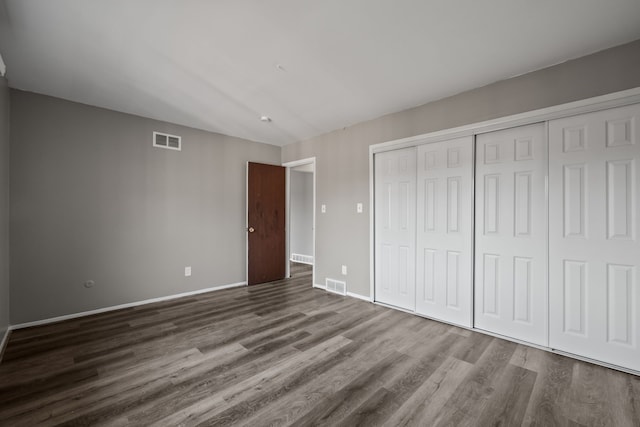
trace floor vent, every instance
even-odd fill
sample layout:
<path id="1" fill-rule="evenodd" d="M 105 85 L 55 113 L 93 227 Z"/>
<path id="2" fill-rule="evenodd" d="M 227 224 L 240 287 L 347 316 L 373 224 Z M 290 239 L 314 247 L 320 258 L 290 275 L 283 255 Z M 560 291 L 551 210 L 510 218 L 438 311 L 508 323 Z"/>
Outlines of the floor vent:
<path id="1" fill-rule="evenodd" d="M 314 264 L 314 260 L 313 256 L 298 254 L 292 253 L 291 256 L 290 261 L 300 263 L 312 265 Z"/>
<path id="2" fill-rule="evenodd" d="M 158 132 L 153 132 L 153 146 L 156 147 L 174 150 L 181 151 L 181 137 L 179 136 L 171 135 Z"/>
<path id="3" fill-rule="evenodd" d="M 346 282 L 328 278 L 325 279 L 326 286 L 326 290 L 332 292 L 337 293 L 342 295 L 346 295 Z"/>

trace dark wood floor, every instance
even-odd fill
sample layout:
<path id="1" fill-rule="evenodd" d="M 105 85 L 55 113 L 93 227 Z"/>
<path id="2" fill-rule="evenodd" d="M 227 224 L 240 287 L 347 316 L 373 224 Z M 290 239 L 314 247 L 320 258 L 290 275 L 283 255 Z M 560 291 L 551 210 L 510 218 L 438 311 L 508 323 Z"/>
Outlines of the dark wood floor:
<path id="1" fill-rule="evenodd" d="M 254 287 L 230 289 L 12 332 L 0 370 L 0 424 L 6 426 L 62 425 L 161 426 L 192 425 L 340 425 L 344 426 L 405 425 L 506 425 L 574 426 L 585 425 L 640 426 L 640 378 L 357 300 L 311 288 L 309 272 L 296 270 L 295 278 Z"/>

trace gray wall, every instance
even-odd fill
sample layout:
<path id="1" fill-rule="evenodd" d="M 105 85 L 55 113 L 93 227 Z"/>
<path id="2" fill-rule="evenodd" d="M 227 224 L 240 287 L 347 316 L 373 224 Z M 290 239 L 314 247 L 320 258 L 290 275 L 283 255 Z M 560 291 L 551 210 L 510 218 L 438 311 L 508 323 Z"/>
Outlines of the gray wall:
<path id="1" fill-rule="evenodd" d="M 9 272 L 9 147 L 10 93 L 6 78 L 0 76 L 0 342 L 4 336 L 9 324 L 9 301 L 10 295 Z"/>
<path id="2" fill-rule="evenodd" d="M 245 281 L 245 181 L 247 161 L 280 164 L 280 148 L 147 119 L 26 92 L 11 89 L 11 323 L 15 324 L 211 287 Z M 151 147 L 153 130 L 182 136 L 183 148 L 181 152 Z M 184 277 L 184 266 L 193 266 L 193 277 Z M 82 287 L 85 280 L 95 280 L 95 287 L 88 289 Z"/>
<path id="3" fill-rule="evenodd" d="M 302 172 L 292 170 L 290 174 L 290 252 L 292 253 L 313 256 L 313 174 Z"/>
<path id="4" fill-rule="evenodd" d="M 640 86 L 640 40 L 627 44 L 541 70 L 466 92 L 447 98 L 319 136 L 310 140 L 286 146 L 282 149 L 282 161 L 286 162 L 316 156 L 316 275 L 318 283 L 324 283 L 325 277 L 340 278 L 340 265 L 348 265 L 347 290 L 368 297 L 370 293 L 369 270 L 369 212 L 368 149 L 369 145 L 533 110 Z M 364 202 L 364 214 L 356 214 L 356 202 Z M 326 214 L 320 213 L 320 205 L 327 204 Z"/>

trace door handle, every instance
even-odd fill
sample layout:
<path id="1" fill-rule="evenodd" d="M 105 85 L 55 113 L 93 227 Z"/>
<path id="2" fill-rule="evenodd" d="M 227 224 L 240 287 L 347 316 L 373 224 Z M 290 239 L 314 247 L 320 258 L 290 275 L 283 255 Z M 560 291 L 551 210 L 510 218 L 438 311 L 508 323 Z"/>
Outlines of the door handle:
<path id="1" fill-rule="evenodd" d="M 249 227 L 248 230 L 249 233 L 252 233 L 256 230 L 252 227 Z"/>

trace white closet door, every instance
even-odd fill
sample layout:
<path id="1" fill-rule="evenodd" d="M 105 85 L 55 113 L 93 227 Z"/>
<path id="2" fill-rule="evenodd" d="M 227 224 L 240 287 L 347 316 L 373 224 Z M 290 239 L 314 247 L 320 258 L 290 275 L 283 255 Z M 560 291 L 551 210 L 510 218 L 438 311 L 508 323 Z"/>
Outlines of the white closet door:
<path id="1" fill-rule="evenodd" d="M 547 170 L 547 148 L 544 123 L 478 135 L 476 141 L 475 276 L 475 327 L 528 342 L 546 346 L 548 342 L 547 331 L 548 318 L 547 279 L 547 211 L 545 182 Z"/>
<path id="2" fill-rule="evenodd" d="M 472 217 L 472 205 L 473 137 L 468 137 L 454 140 L 422 145 L 418 147 L 417 176 L 417 233 L 416 312 L 437 319 L 469 327 L 472 325 Z"/>
<path id="3" fill-rule="evenodd" d="M 640 175 L 637 170 L 640 159 L 640 105 L 633 105 L 549 122 L 550 154 L 550 347 L 640 371 L 640 279 L 638 269 L 640 265 L 640 245 L 638 241 L 640 198 Z"/>
<path id="4" fill-rule="evenodd" d="M 416 205 L 415 201 L 416 181 L 416 160 L 415 147 L 375 154 L 375 184 L 375 300 L 384 303 L 409 310 L 415 310 L 415 231 Z"/>

